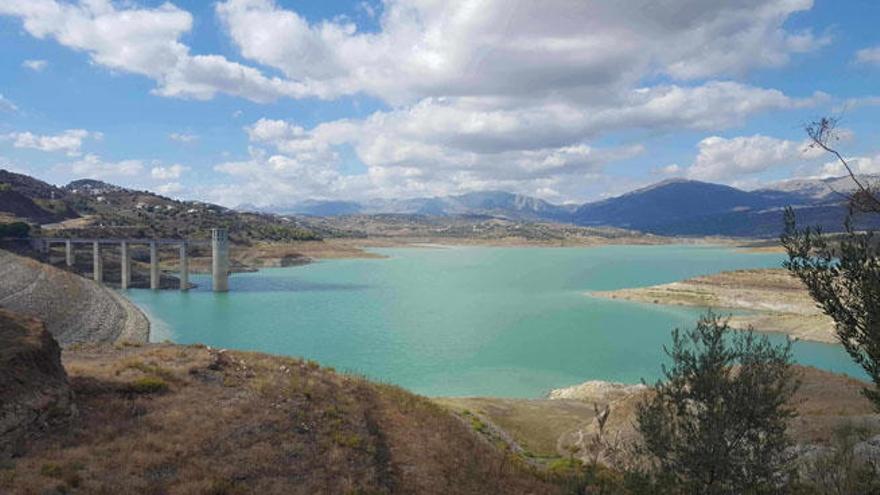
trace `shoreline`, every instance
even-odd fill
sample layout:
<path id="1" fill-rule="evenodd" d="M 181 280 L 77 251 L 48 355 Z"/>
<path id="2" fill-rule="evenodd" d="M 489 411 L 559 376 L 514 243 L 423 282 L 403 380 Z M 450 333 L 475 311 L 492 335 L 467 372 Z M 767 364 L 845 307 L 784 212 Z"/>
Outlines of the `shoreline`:
<path id="1" fill-rule="evenodd" d="M 731 327 L 742 330 L 753 327 L 756 331 L 782 333 L 795 339 L 830 344 L 837 344 L 833 321 L 819 310 L 801 283 L 782 269 L 749 269 L 723 272 L 660 285 L 604 291 L 585 292 L 586 296 L 612 300 L 619 300 L 668 306 L 682 306 L 742 311 L 747 313 L 732 316 L 729 322 Z"/>

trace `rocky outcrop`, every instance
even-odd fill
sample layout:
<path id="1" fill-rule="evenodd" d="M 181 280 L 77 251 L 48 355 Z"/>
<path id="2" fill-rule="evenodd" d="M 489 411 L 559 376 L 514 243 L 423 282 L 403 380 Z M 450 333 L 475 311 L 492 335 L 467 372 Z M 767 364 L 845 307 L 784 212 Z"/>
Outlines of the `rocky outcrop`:
<path id="1" fill-rule="evenodd" d="M 642 384 L 637 384 L 633 385 L 606 381 L 592 380 L 574 386 L 552 390 L 547 397 L 550 399 L 573 399 L 591 402 L 595 402 L 606 404 L 647 390 L 646 386 Z"/>
<path id="2" fill-rule="evenodd" d="M 145 342 L 149 335 L 149 321 L 137 307 L 113 290 L 70 272 L 24 257 L 0 249 L 0 307 L 25 315 L 39 318 L 44 322 L 47 329 L 62 345 L 78 342 L 109 342 L 122 341 Z"/>
<path id="3" fill-rule="evenodd" d="M 0 309 L 0 459 L 18 454 L 30 437 L 53 426 L 68 421 L 76 412 L 66 374 L 61 362 L 61 348 L 39 320 L 25 317 Z"/>

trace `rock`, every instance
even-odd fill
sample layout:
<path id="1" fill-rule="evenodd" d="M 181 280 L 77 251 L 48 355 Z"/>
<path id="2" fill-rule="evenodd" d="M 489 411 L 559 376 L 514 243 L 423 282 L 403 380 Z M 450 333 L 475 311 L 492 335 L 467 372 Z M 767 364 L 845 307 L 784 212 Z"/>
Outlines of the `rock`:
<path id="1" fill-rule="evenodd" d="M 864 462 L 875 465 L 880 465 L 880 435 L 876 435 L 855 445 L 854 450 L 855 457 Z"/>
<path id="2" fill-rule="evenodd" d="M 647 390 L 646 386 L 642 384 L 631 385 L 620 383 L 594 380 L 582 383 L 574 386 L 552 390 L 547 398 L 552 399 L 570 399 L 594 402 L 607 403 L 622 399 Z"/>
<path id="3" fill-rule="evenodd" d="M 60 347 L 41 321 L 0 309 L 0 459 L 19 454 L 31 437 L 54 426 L 65 423 L 77 415 L 66 373 L 62 365 Z"/>

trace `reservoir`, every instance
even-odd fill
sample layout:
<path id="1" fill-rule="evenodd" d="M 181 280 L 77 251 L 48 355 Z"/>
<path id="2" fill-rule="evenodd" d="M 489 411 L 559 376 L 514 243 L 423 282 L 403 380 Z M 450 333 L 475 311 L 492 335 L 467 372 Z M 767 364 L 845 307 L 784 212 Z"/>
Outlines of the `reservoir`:
<path id="1" fill-rule="evenodd" d="M 590 298 L 584 292 L 654 285 L 732 269 L 780 267 L 782 254 L 756 253 L 718 247 L 675 245 L 671 246 L 607 246 L 588 248 L 439 247 L 376 249 L 385 259 L 328 260 L 297 267 L 268 269 L 231 276 L 229 293 L 211 293 L 209 275 L 196 275 L 190 279 L 201 286 L 189 292 L 134 290 L 125 293 L 151 316 L 153 339 L 304 357 L 341 371 L 357 373 L 429 396 L 486 396 L 538 398 L 552 389 L 594 379 L 633 383 L 656 380 L 666 359 L 662 347 L 669 342 L 672 328 L 692 326 L 702 310 Z M 799 341 L 793 347 L 796 362 L 859 377 L 865 376 L 839 346 Z M 774 342 L 783 342 L 786 336 L 770 333 Z"/>

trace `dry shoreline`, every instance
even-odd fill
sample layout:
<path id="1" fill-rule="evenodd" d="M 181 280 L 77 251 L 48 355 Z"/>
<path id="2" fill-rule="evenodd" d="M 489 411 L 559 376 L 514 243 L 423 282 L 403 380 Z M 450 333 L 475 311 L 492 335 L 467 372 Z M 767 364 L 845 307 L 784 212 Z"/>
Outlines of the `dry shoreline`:
<path id="1" fill-rule="evenodd" d="M 749 314 L 733 316 L 730 321 L 731 327 L 743 329 L 751 327 L 761 331 L 784 333 L 798 339 L 834 344 L 836 340 L 833 321 L 819 310 L 801 283 L 784 269 L 756 269 L 732 271 L 692 278 L 682 281 L 641 288 L 632 288 L 609 291 L 598 291 L 587 293 L 594 297 L 658 304 L 747 311 Z"/>
<path id="2" fill-rule="evenodd" d="M 86 342 L 147 342 L 149 338 L 150 322 L 140 309 L 113 289 L 71 272 L 31 259 L 0 250 L 0 303 L 0 307 L 43 320 L 47 328 L 62 345 Z"/>

